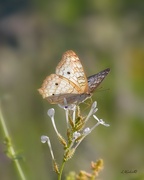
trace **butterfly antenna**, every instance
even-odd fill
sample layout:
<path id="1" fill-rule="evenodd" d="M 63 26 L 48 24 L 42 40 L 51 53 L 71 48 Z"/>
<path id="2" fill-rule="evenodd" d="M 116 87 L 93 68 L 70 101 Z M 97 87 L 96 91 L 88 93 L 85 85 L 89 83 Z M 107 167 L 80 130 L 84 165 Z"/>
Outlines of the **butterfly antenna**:
<path id="1" fill-rule="evenodd" d="M 102 85 L 101 87 L 97 88 L 96 92 L 110 91 L 109 90 L 111 89 L 109 88 L 103 89 Z"/>
<path id="2" fill-rule="evenodd" d="M 84 106 L 85 105 L 87 106 L 82 110 L 83 112 L 91 106 L 93 102 L 92 98 L 91 96 L 88 100 L 83 102 Z"/>

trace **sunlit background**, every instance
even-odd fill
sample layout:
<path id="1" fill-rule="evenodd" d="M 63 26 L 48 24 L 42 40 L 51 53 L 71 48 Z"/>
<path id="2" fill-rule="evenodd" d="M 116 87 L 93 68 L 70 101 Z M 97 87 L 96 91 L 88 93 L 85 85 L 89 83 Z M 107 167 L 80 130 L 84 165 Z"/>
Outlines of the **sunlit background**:
<path id="1" fill-rule="evenodd" d="M 60 144 L 53 129 L 50 119 L 47 115 L 48 108 L 54 108 L 56 112 L 56 123 L 59 130 L 65 136 L 66 131 L 65 116 L 64 111 L 56 105 L 50 105 L 47 101 L 42 99 L 37 90 L 41 85 L 46 76 L 55 72 L 55 67 L 61 59 L 63 53 L 70 49 L 74 50 L 80 58 L 85 70 L 87 76 L 97 73 L 102 70 L 109 67 L 111 71 L 92 98 L 98 102 L 98 109 L 97 116 L 105 120 L 105 122 L 110 124 L 110 127 L 98 126 L 81 144 L 73 157 L 65 166 L 63 180 L 70 171 L 74 171 L 77 173 L 81 170 L 90 171 L 90 162 L 95 161 L 101 158 L 104 160 L 104 169 L 99 173 L 99 178 L 105 180 L 139 180 L 144 179 L 144 76 L 144 1 L 140 0 L 134 1 L 114 0 L 116 1 L 96 0 L 64 0 L 60 1 L 56 0 L 44 0 L 40 1 L 36 0 L 31 1 L 25 0 L 7 0 L 0 3 L 0 91 L 1 109 L 15 149 L 19 157 L 20 164 L 28 180 L 39 180 L 58 179 L 53 170 L 49 150 L 46 144 L 40 143 L 40 137 L 44 134 L 50 137 L 53 149 L 57 162 L 61 165 L 63 148 Z M 12 160 L 7 157 L 3 131 L 0 123 L 0 179 L 11 180 L 20 180 L 19 176 Z M 132 171 L 131 173 L 121 173 L 123 170 Z M 91 125 L 95 123 L 91 118 Z M 137 173 L 132 173 L 135 169 Z M 87 111 L 91 108 L 88 106 Z"/>

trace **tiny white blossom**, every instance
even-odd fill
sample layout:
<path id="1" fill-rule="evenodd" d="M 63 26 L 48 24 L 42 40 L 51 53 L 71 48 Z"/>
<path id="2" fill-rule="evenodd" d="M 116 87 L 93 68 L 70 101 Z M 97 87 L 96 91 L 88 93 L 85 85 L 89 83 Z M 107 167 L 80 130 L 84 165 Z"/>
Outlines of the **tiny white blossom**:
<path id="1" fill-rule="evenodd" d="M 97 106 L 97 102 L 95 100 L 94 103 L 92 105 L 91 109 L 95 109 Z"/>
<path id="2" fill-rule="evenodd" d="M 90 111 L 85 120 L 85 122 L 87 122 L 91 116 L 95 113 L 97 113 L 95 112 L 99 109 L 95 107 L 97 107 L 97 102 L 95 101 L 92 105 Z"/>
<path id="3" fill-rule="evenodd" d="M 73 138 L 76 139 L 80 136 L 82 135 L 80 133 L 76 131 L 76 132 L 73 133 Z"/>
<path id="4" fill-rule="evenodd" d="M 70 104 L 72 105 L 66 106 L 68 107 L 60 105 L 58 106 L 62 108 L 65 110 L 66 115 L 66 119 L 67 127 L 69 127 L 69 110 L 71 110 L 73 114 L 72 119 L 75 126 L 75 117 L 76 109 L 76 105 L 74 104 Z"/>
<path id="5" fill-rule="evenodd" d="M 56 111 L 52 108 L 48 110 L 47 113 L 50 118 L 54 117 L 55 112 Z"/>
<path id="6" fill-rule="evenodd" d="M 41 141 L 42 143 L 46 143 L 47 142 L 50 152 L 52 158 L 54 161 L 54 156 L 53 151 L 51 145 L 50 140 L 48 136 L 43 135 L 42 137 L 41 135 Z"/>
<path id="7" fill-rule="evenodd" d="M 74 110 L 74 109 L 76 105 L 75 104 L 65 105 L 58 104 L 59 107 L 65 110 Z"/>
<path id="8" fill-rule="evenodd" d="M 104 123 L 106 122 L 101 119 L 100 120 L 100 124 L 105 125 L 103 126 L 109 127 L 111 125 Z"/>
<path id="9" fill-rule="evenodd" d="M 59 107 L 65 110 L 74 110 L 74 109 L 76 105 L 74 104 L 69 104 L 68 105 L 67 100 L 68 99 L 64 98 L 64 104 L 63 105 L 59 104 L 58 105 Z"/>
<path id="10" fill-rule="evenodd" d="M 91 131 L 92 130 L 88 127 L 84 129 L 83 133 L 84 135 L 88 135 Z"/>
<path id="11" fill-rule="evenodd" d="M 42 136 L 41 137 L 41 141 L 42 143 L 46 143 L 48 141 L 48 137 L 44 135 Z"/>
<path id="12" fill-rule="evenodd" d="M 59 136 L 59 133 L 56 127 L 55 121 L 54 117 L 55 111 L 52 107 L 51 109 L 49 109 L 47 113 L 50 118 L 51 118 L 52 124 L 57 135 Z"/>
<path id="13" fill-rule="evenodd" d="M 97 116 L 93 115 L 94 119 L 95 119 L 99 122 L 98 123 L 103 125 L 107 127 L 111 125 L 105 123 L 102 119 L 98 119 Z"/>

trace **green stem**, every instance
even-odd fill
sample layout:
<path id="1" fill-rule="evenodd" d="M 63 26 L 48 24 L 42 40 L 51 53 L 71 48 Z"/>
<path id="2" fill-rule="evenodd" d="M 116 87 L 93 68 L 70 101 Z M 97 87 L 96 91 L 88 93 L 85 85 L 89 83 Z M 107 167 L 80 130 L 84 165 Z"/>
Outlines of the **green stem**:
<path id="1" fill-rule="evenodd" d="M 25 176 L 19 163 L 18 159 L 15 159 L 16 155 L 15 151 L 11 143 L 10 144 L 8 147 L 8 151 L 10 154 L 14 162 L 18 172 L 21 179 L 22 180 L 26 180 Z M 0 108 L 0 119 L 2 126 L 2 130 L 3 128 L 4 135 L 7 140 L 9 140 L 8 144 L 10 142 L 10 138 L 8 130 L 6 126 L 2 112 L 1 107 Z"/>
<path id="2" fill-rule="evenodd" d="M 63 160 L 60 170 L 58 177 L 58 180 L 61 180 L 62 175 L 63 171 L 66 161 L 63 159 Z"/>

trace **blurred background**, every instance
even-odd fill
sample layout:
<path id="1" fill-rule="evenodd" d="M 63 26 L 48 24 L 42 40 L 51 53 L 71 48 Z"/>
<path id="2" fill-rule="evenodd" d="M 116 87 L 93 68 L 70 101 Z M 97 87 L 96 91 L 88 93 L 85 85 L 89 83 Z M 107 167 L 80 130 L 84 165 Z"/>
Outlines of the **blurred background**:
<path id="1" fill-rule="evenodd" d="M 37 180 L 58 179 L 53 171 L 50 154 L 47 145 L 40 142 L 41 135 L 47 135 L 50 137 L 53 149 L 57 162 L 61 164 L 63 148 L 58 141 L 50 120 L 46 113 L 49 108 L 55 108 L 56 113 L 55 118 L 58 130 L 65 136 L 65 112 L 56 105 L 50 105 L 47 101 L 42 99 L 37 90 L 41 85 L 46 76 L 55 72 L 55 67 L 61 59 L 63 53 L 71 48 L 80 58 L 88 77 L 108 67 L 112 69 L 110 73 L 93 96 L 93 100 L 97 100 L 99 110 L 96 115 L 110 125 L 110 127 L 98 126 L 82 143 L 79 147 L 74 156 L 65 166 L 63 180 L 70 171 L 76 171 L 83 170 L 90 171 L 90 162 L 102 158 L 104 161 L 104 169 L 99 175 L 99 179 L 108 180 L 116 179 L 119 180 L 139 180 L 144 179 L 144 1 L 140 0 L 135 1 L 113 0 L 109 1 L 105 0 L 68 0 L 70 1 L 62 0 L 44 0 L 40 1 L 36 0 L 7 0 L 5 1 L 0 1 L 0 91 L 1 109 L 15 149 L 17 153 L 21 156 L 20 163 L 25 174 L 28 180 Z M 15 180 L 20 179 L 13 163 L 6 155 L 5 150 L 3 129 L 0 123 L 0 179 L 11 180 Z M 124 170 L 132 171 L 136 170 L 136 173 L 120 173 Z M 91 123 L 96 123 L 92 118 Z"/>

